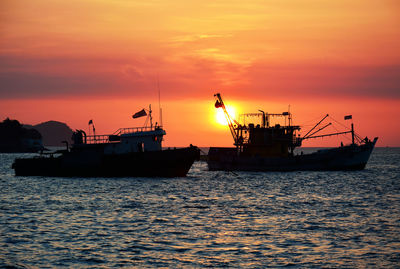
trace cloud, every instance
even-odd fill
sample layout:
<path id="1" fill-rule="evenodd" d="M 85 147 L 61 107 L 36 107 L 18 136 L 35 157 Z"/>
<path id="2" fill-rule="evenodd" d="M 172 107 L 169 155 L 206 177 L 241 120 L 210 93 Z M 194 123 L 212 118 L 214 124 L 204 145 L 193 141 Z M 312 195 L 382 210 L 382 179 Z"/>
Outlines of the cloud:
<path id="1" fill-rule="evenodd" d="M 361 98 L 365 97 L 382 98 L 400 98 L 400 65 L 376 66 L 369 66 L 311 65 L 313 64 L 279 66 L 266 63 L 257 63 L 248 69 L 249 82 L 249 86 L 252 86 L 257 95 L 267 96 L 275 98 L 287 98 L 288 96 L 304 98 L 323 97 L 342 97 Z"/>
<path id="2" fill-rule="evenodd" d="M 157 91 L 156 81 L 159 80 L 164 97 L 169 99 L 184 98 L 203 98 L 210 95 L 216 89 L 241 97 L 245 94 L 247 98 L 261 98 L 273 99 L 329 97 L 350 98 L 400 98 L 400 65 L 360 66 L 317 64 L 276 64 L 265 62 L 252 62 L 216 48 L 197 50 L 170 58 L 147 57 L 131 54 L 129 58 L 72 58 L 62 57 L 50 58 L 10 56 L 0 56 L 0 99 L 31 98 L 97 96 L 119 97 L 124 96 L 144 96 Z"/>
<path id="3" fill-rule="evenodd" d="M 67 75 L 36 74 L 21 72 L 2 72 L 0 75 L 0 98 L 36 98 L 60 96 L 77 96 L 98 93 L 100 94 L 105 91 L 105 88 L 111 88 L 113 85 L 112 81 L 108 78 L 82 75 Z"/>
<path id="4" fill-rule="evenodd" d="M 231 60 L 229 55 L 217 50 L 207 50 L 187 55 L 181 55 L 176 58 L 161 58 L 132 55 L 128 58 L 96 58 L 90 57 L 86 58 L 60 57 L 23 57 L 10 55 L 0 57 L 0 98 L 30 98 L 94 96 L 108 96 L 112 97 L 131 96 L 144 96 L 149 92 L 156 91 L 156 82 L 159 80 L 165 98 L 201 97 L 203 91 L 218 87 L 227 87 L 232 84 L 240 82 L 240 75 L 243 71 L 242 63 Z"/>
<path id="5" fill-rule="evenodd" d="M 232 34 L 186 34 L 188 35 L 183 35 L 175 36 L 170 39 L 170 43 L 173 44 L 178 44 L 182 45 L 182 43 L 189 43 L 203 41 L 207 39 L 227 38 L 229 38 L 233 36 Z"/>
<path id="6" fill-rule="evenodd" d="M 121 71 L 124 76 L 129 79 L 138 80 L 144 79 L 143 78 L 144 76 L 142 71 L 137 67 L 129 64 L 127 64 L 123 66 Z"/>
<path id="7" fill-rule="evenodd" d="M 104 95 L 108 96 L 115 95 L 131 95 L 136 90 L 139 95 L 149 89 L 149 85 L 146 82 L 146 70 L 153 70 L 153 66 L 159 64 L 156 59 L 140 57 L 126 59 L 112 58 L 84 58 L 62 57 L 47 58 L 45 57 L 23 57 L 10 55 L 10 56 L 0 56 L 0 98 L 41 98 L 63 96 L 61 97 L 70 96 Z"/>

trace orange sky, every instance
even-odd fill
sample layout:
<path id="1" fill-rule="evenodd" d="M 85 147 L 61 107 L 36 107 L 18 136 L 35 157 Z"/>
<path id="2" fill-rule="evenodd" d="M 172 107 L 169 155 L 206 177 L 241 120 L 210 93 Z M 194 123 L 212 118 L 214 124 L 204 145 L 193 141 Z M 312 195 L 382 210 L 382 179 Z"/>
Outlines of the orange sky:
<path id="1" fill-rule="evenodd" d="M 341 121 L 346 114 L 353 114 L 356 129 L 361 135 L 380 136 L 379 146 L 400 146 L 400 75 L 400 3 L 396 0 L 341 0 L 333 1 L 311 0 L 217 1 L 137 1 L 75 0 L 69 1 L 47 0 L 3 0 L 0 5 L 0 121 L 6 117 L 15 118 L 25 123 L 35 124 L 46 120 L 57 120 L 65 122 L 73 128 L 87 129 L 88 119 L 94 119 L 98 132 L 109 133 L 120 127 L 128 127 L 143 124 L 141 119 L 133 121 L 131 115 L 151 103 L 157 108 L 157 79 L 161 89 L 164 125 L 167 131 L 165 146 L 185 146 L 191 143 L 200 146 L 218 145 L 229 146 L 232 142 L 228 129 L 217 125 L 214 118 L 213 95 L 217 90 L 241 112 L 256 112 L 259 108 L 269 112 L 284 112 L 290 104 L 297 125 L 319 120 L 326 112 Z M 341 142 L 336 139 L 314 140 L 304 146 L 336 145 Z"/>

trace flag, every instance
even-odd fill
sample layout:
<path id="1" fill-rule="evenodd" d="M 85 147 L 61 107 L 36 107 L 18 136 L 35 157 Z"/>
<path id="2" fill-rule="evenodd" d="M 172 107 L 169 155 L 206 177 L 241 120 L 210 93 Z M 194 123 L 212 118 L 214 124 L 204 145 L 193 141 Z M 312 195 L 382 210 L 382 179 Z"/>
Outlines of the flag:
<path id="1" fill-rule="evenodd" d="M 147 114 L 145 110 L 143 108 L 142 110 L 136 113 L 131 117 L 136 118 L 138 118 L 144 116 L 148 115 Z"/>
<path id="2" fill-rule="evenodd" d="M 93 121 L 91 119 L 88 124 L 88 125 L 93 124 Z"/>
<path id="3" fill-rule="evenodd" d="M 352 119 L 352 115 L 346 115 L 345 117 L 344 115 L 344 120 L 347 120 Z"/>

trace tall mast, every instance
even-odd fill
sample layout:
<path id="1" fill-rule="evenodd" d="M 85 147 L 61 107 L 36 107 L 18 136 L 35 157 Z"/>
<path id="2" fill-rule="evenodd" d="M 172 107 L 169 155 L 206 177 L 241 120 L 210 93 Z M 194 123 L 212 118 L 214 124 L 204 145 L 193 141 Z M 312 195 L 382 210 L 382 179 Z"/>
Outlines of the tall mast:
<path id="1" fill-rule="evenodd" d="M 153 126 L 152 121 L 152 117 L 151 112 L 152 114 L 151 105 L 150 103 L 149 105 L 149 114 L 151 129 Z"/>
<path id="2" fill-rule="evenodd" d="M 159 111 L 159 126 L 163 126 L 162 121 L 162 114 L 161 101 L 160 94 L 159 79 L 157 75 L 157 85 L 158 91 Z"/>

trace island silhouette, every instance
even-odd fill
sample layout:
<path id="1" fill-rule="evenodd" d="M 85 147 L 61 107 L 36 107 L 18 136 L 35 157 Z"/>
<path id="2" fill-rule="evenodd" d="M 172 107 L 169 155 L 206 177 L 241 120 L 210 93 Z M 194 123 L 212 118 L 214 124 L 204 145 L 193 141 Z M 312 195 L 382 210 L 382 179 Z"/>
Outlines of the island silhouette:
<path id="1" fill-rule="evenodd" d="M 73 131 L 67 124 L 56 121 L 48 121 L 35 125 L 21 124 L 18 120 L 7 118 L 4 121 L 0 122 L 0 152 L 7 153 L 14 153 L 37 152 L 45 149 L 46 146 L 60 147 L 65 145 L 63 141 L 70 143 Z"/>

